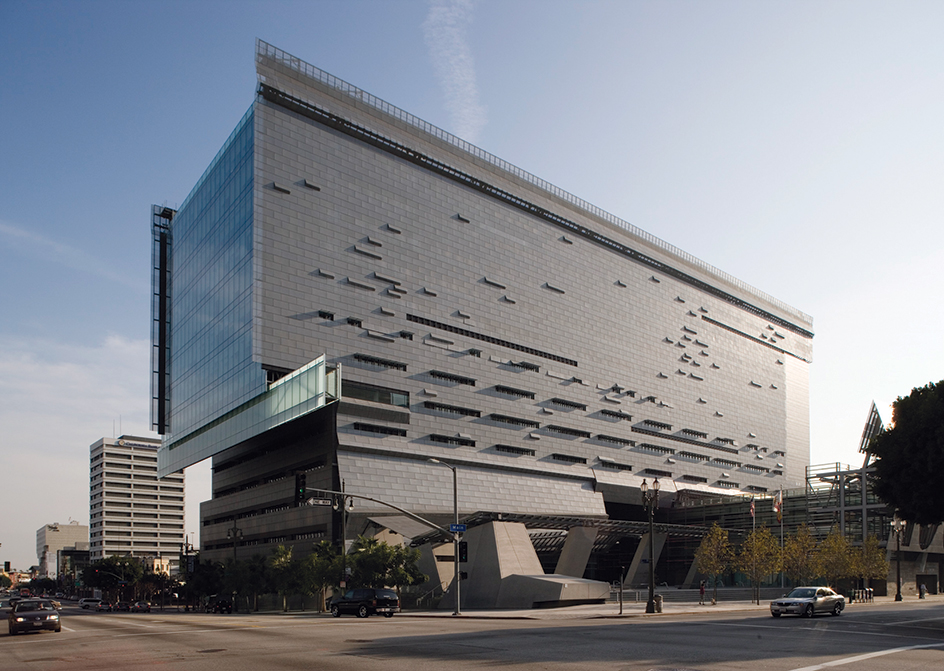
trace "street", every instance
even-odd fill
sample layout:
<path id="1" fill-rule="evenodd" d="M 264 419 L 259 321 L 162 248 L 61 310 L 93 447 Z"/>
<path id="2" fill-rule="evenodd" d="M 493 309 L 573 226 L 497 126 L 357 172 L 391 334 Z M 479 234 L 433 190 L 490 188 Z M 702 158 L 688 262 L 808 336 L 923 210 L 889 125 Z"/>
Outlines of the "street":
<path id="1" fill-rule="evenodd" d="M 333 618 L 312 613 L 215 615 L 169 611 L 146 614 L 92 613 L 67 605 L 62 614 L 62 633 L 40 632 L 17 636 L 0 635 L 0 669 L 59 671 L 139 669 L 160 666 L 172 669 L 246 671 L 312 668 L 328 670 L 417 671 L 440 669 L 448 662 L 450 671 L 512 665 L 517 669 L 736 670 L 810 671 L 845 666 L 856 671 L 944 669 L 944 601 L 851 605 L 841 617 L 771 618 L 763 609 L 723 610 L 649 616 L 600 617 L 583 610 L 538 613 L 542 619 L 507 619 L 497 616 L 451 618 L 447 616 L 398 615 L 392 618 Z"/>

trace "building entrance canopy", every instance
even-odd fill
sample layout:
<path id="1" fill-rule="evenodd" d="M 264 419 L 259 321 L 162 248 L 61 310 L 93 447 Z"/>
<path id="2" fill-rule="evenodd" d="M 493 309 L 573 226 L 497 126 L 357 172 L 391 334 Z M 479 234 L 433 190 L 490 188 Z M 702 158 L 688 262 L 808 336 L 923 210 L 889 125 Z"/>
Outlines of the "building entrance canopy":
<path id="1" fill-rule="evenodd" d="M 592 527 L 597 529 L 597 536 L 594 545 L 594 551 L 606 549 L 622 538 L 629 537 L 640 538 L 648 533 L 648 522 L 615 520 L 601 518 L 576 516 L 572 517 L 490 512 L 479 512 L 461 519 L 468 528 L 497 521 L 522 523 L 527 528 L 537 551 L 551 551 L 563 544 L 568 530 L 574 527 Z M 676 538 L 701 538 L 707 534 L 709 527 L 671 524 L 656 524 L 654 528 L 657 533 Z M 418 547 L 427 543 L 452 541 L 438 532 L 432 531 L 412 538 L 411 546 Z"/>

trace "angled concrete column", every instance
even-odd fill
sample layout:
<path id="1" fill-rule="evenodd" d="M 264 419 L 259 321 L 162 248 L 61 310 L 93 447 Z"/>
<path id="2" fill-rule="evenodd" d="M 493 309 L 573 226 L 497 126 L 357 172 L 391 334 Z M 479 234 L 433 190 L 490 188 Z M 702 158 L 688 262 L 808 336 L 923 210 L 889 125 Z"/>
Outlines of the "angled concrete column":
<path id="1" fill-rule="evenodd" d="M 647 532 L 641 539 L 625 579 L 626 586 L 635 587 L 644 584 L 648 584 L 648 551 L 650 539 Z M 655 562 L 657 565 L 668 534 L 660 533 L 655 533 L 653 552 Z"/>
<path id="2" fill-rule="evenodd" d="M 583 577 L 596 538 L 598 534 L 598 529 L 594 527 L 570 527 L 561 554 L 556 567 L 555 574 L 570 576 L 579 578 Z"/>

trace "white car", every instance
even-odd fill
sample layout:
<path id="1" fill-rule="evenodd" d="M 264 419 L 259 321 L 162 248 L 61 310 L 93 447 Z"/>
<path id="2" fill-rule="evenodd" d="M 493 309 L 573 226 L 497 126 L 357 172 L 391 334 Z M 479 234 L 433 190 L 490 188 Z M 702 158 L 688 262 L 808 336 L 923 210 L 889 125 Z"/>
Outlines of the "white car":
<path id="1" fill-rule="evenodd" d="M 828 587 L 814 586 L 810 587 L 796 587 L 788 594 L 783 597 L 771 601 L 770 606 L 772 617 L 779 617 L 783 614 L 793 614 L 809 618 L 813 617 L 816 612 L 828 612 L 835 616 L 840 615 L 845 606 L 845 598 Z"/>
<path id="2" fill-rule="evenodd" d="M 101 599 L 95 598 L 83 598 L 79 600 L 78 604 L 81 608 L 86 609 L 93 609 L 97 607 L 100 602 L 101 604 Z"/>

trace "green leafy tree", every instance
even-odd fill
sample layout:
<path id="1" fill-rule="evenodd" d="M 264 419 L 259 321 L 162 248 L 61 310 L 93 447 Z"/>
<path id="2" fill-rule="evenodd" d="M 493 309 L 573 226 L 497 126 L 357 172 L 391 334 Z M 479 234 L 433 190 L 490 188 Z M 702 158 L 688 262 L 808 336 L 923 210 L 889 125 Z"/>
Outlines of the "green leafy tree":
<path id="1" fill-rule="evenodd" d="M 817 549 L 818 565 L 820 572 L 829 586 L 834 586 L 840 579 L 851 576 L 853 571 L 853 552 L 849 543 L 836 524 L 832 529 L 829 534 L 819 545 Z"/>
<path id="2" fill-rule="evenodd" d="M 759 604 L 759 586 L 763 579 L 771 574 L 779 572 L 781 564 L 781 553 L 778 541 L 765 525 L 751 532 L 742 544 L 735 563 L 736 569 L 747 575 L 751 582 L 752 588 L 752 599 Z"/>
<path id="3" fill-rule="evenodd" d="M 298 591 L 300 574 L 297 561 L 293 559 L 293 548 L 280 545 L 273 552 L 267 561 L 271 574 L 272 584 L 282 600 L 283 612 L 288 610 L 287 596 Z"/>
<path id="4" fill-rule="evenodd" d="M 259 607 L 259 595 L 265 593 L 267 587 L 271 581 L 269 565 L 265 557 L 256 553 L 251 559 L 244 563 L 245 577 L 244 590 L 251 598 L 251 611 L 258 611 Z"/>
<path id="5" fill-rule="evenodd" d="M 365 587 L 386 587 L 387 574 L 394 561 L 394 554 L 393 547 L 372 537 L 360 536 L 352 546 L 348 557 L 351 564 L 351 583 L 356 586 Z"/>
<path id="6" fill-rule="evenodd" d="M 913 389 L 910 395 L 898 398 L 894 403 L 891 427 L 883 431 L 872 440 L 868 449 L 876 458 L 874 491 L 879 498 L 896 510 L 902 518 L 920 524 L 936 524 L 944 519 L 944 488 L 940 487 L 935 474 L 944 473 L 944 381 Z"/>
<path id="7" fill-rule="evenodd" d="M 215 562 L 201 561 L 198 555 L 194 562 L 194 571 L 187 578 L 184 590 L 189 606 L 203 601 L 204 597 L 221 593 L 223 584 L 223 570 L 221 565 Z"/>
<path id="8" fill-rule="evenodd" d="M 861 580 L 887 579 L 889 568 L 889 563 L 886 558 L 886 550 L 881 547 L 879 539 L 875 534 L 868 535 L 863 544 L 853 555 L 853 574 Z"/>
<path id="9" fill-rule="evenodd" d="M 809 584 L 815 576 L 820 574 L 817 550 L 817 544 L 808 527 L 804 524 L 797 529 L 795 534 L 784 539 L 783 558 L 783 569 L 786 576 L 795 584 L 802 585 Z"/>
<path id="10" fill-rule="evenodd" d="M 56 581 L 50 578 L 34 578 L 30 583 L 31 590 L 35 594 L 41 594 L 55 592 L 57 587 Z"/>
<path id="11" fill-rule="evenodd" d="M 733 557 L 733 552 L 728 539 L 728 532 L 722 529 L 718 524 L 714 523 L 707 534 L 703 539 L 695 555 L 696 567 L 699 572 L 709 577 L 714 586 L 713 599 L 717 603 L 717 578 L 729 568 Z"/>
<path id="12" fill-rule="evenodd" d="M 7 589 L 12 587 L 12 581 L 7 574 L 0 574 L 0 588 Z"/>
<path id="13" fill-rule="evenodd" d="M 418 563 L 420 556 L 419 550 L 402 546 L 395 546 L 392 565 L 388 569 L 386 585 L 396 588 L 399 595 L 401 587 L 425 583 L 430 578 L 419 570 Z"/>
<path id="14" fill-rule="evenodd" d="M 326 602 L 327 590 L 336 583 L 337 577 L 340 573 L 340 556 L 335 545 L 327 541 L 322 541 L 314 546 L 313 552 L 303 560 L 301 568 L 301 588 L 304 595 L 317 597 L 319 612 L 326 612 Z"/>

